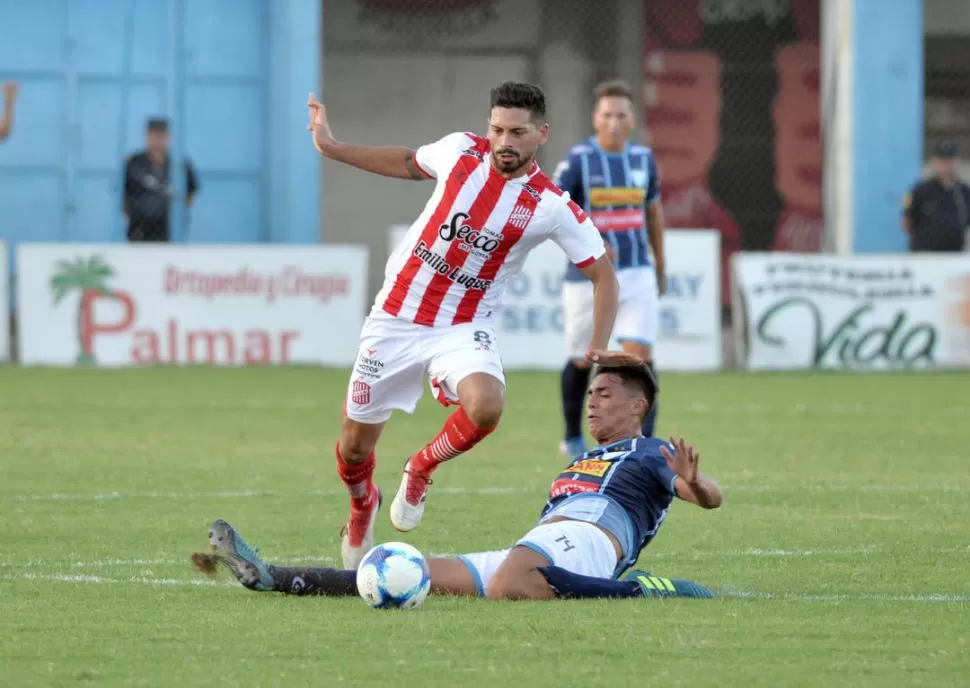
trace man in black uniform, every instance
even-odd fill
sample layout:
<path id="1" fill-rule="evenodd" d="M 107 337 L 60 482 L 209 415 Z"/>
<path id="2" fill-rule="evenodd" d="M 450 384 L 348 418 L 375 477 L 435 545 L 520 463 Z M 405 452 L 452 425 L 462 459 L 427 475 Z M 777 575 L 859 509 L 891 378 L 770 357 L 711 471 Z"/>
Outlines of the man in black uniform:
<path id="1" fill-rule="evenodd" d="M 957 176 L 956 161 L 958 151 L 954 142 L 943 142 L 936 147 L 931 161 L 933 177 L 916 184 L 905 198 L 902 225 L 910 238 L 910 251 L 915 252 L 960 252 L 966 248 L 970 229 L 970 187 Z"/>
<path id="2" fill-rule="evenodd" d="M 147 127 L 147 149 L 130 156 L 126 162 L 123 210 L 129 221 L 126 238 L 132 242 L 166 242 L 170 240 L 169 205 L 173 198 L 174 191 L 170 185 L 170 168 L 168 123 L 162 119 L 151 119 Z M 186 189 L 185 206 L 190 207 L 199 187 L 195 171 L 187 159 L 185 163 L 186 179 Z"/>

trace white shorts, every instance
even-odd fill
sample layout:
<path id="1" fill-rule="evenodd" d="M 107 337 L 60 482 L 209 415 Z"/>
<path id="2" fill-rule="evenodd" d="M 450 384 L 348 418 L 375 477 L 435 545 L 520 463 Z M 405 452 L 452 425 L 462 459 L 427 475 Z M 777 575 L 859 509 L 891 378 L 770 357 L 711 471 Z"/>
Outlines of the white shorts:
<path id="1" fill-rule="evenodd" d="M 608 579 L 613 577 L 618 564 L 616 552 L 610 539 L 598 526 L 580 521 L 558 521 L 553 523 L 538 525 L 517 542 L 517 546 L 527 547 L 543 555 L 551 564 L 577 574 Z M 498 570 L 511 550 L 502 550 L 467 554 L 459 557 L 469 569 L 475 581 L 480 596 L 487 595 L 489 582 Z"/>
<path id="2" fill-rule="evenodd" d="M 619 286 L 619 306 L 612 336 L 621 343 L 625 341 L 636 342 L 650 346 L 654 344 L 658 330 L 659 318 L 659 298 L 654 268 L 650 266 L 617 269 L 617 278 Z M 563 287 L 564 327 L 566 339 L 567 354 L 571 359 L 584 358 L 592 336 L 594 291 L 591 282 L 584 280 L 577 282 L 564 282 Z"/>
<path id="3" fill-rule="evenodd" d="M 439 402 L 446 406 L 457 403 L 457 388 L 462 379 L 473 373 L 484 372 L 506 382 L 494 330 L 489 324 L 469 323 L 446 327 L 433 328 L 390 317 L 368 317 L 362 328 L 358 355 L 349 383 L 345 406 L 345 415 L 353 421 L 371 424 L 384 423 L 395 409 L 412 414 L 423 393 L 424 377 L 428 378 L 432 390 Z"/>

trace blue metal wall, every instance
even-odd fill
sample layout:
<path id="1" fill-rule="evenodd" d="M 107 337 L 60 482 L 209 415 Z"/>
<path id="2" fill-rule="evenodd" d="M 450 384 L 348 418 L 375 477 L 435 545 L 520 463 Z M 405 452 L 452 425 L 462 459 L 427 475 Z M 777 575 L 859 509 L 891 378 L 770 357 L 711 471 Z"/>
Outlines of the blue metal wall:
<path id="1" fill-rule="evenodd" d="M 903 196 L 920 177 L 923 161 L 923 47 L 922 4 L 921 0 L 853 0 L 854 75 L 853 120 L 853 253 L 886 253 L 907 251 L 907 242 L 900 223 Z"/>
<path id="2" fill-rule="evenodd" d="M 190 213 L 188 237 L 179 237 L 180 222 L 174 222 L 176 238 L 193 242 L 263 242 L 316 243 L 319 239 L 320 164 L 307 139 L 305 105 L 307 91 L 320 89 L 320 0 L 0 0 L 0 80 L 13 79 L 22 82 L 13 134 L 0 148 L 0 237 L 9 241 L 123 241 L 125 221 L 121 212 L 121 178 L 125 156 L 144 147 L 144 124 L 150 116 L 167 116 L 173 125 L 172 158 L 190 157 L 200 175 L 201 191 Z"/>

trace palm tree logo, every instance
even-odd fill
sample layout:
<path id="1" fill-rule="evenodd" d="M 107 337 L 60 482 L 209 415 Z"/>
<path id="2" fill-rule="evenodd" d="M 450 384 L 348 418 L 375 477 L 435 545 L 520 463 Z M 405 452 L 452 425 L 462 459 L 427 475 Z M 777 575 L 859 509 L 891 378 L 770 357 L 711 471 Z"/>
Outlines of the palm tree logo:
<path id="1" fill-rule="evenodd" d="M 86 260 L 82 257 L 76 258 L 73 262 L 62 260 L 57 262 L 57 270 L 51 278 L 50 287 L 53 293 L 53 306 L 59 305 L 68 293 L 80 292 L 81 297 L 78 304 L 77 323 L 78 351 L 77 365 L 92 365 L 96 363 L 91 338 L 83 336 L 91 319 L 91 310 L 95 299 L 99 297 L 115 297 L 115 292 L 107 285 L 107 280 L 116 276 L 115 270 L 103 260 L 102 256 L 94 255 Z"/>

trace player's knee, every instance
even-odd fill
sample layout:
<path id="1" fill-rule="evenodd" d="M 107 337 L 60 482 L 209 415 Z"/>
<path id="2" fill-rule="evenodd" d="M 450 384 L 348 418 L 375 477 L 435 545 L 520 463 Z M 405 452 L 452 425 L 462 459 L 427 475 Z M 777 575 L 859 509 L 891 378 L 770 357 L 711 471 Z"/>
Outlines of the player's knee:
<path id="1" fill-rule="evenodd" d="M 350 464 L 354 464 L 363 463 L 373 451 L 373 446 L 361 441 L 356 441 L 351 440 L 347 441 L 341 441 L 339 448 L 340 454 L 345 463 Z"/>
<path id="2" fill-rule="evenodd" d="M 504 576 L 503 578 L 493 579 L 489 584 L 486 594 L 489 600 L 516 600 L 529 599 L 526 588 L 518 581 Z"/>
<path id="3" fill-rule="evenodd" d="M 501 380 L 486 374 L 477 374 L 468 377 L 458 385 L 458 394 L 460 403 L 468 417 L 478 428 L 485 429 L 495 427 L 501 418 L 504 406 L 504 386 Z"/>
<path id="4" fill-rule="evenodd" d="M 376 443 L 369 433 L 363 430 L 359 425 L 346 420 L 342 428 L 338 444 L 340 455 L 347 464 L 363 463 L 373 451 Z"/>
<path id="5" fill-rule="evenodd" d="M 488 600 L 531 600 L 544 599 L 550 596 L 551 589 L 544 580 L 535 580 L 531 577 L 515 577 L 507 576 L 491 580 L 486 593 Z"/>
<path id="6" fill-rule="evenodd" d="M 512 586 L 510 585 L 512 577 L 507 574 L 501 566 L 490 579 L 485 589 L 486 597 L 490 600 L 496 600 L 509 599 L 505 596 Z"/>
<path id="7" fill-rule="evenodd" d="M 468 404 L 463 404 L 465 411 L 469 418 L 477 427 L 482 429 L 495 427 L 500 421 L 503 411 L 503 402 L 500 396 L 498 399 L 493 398 L 477 399 Z"/>
<path id="8" fill-rule="evenodd" d="M 518 590 L 516 586 L 512 585 L 499 585 L 491 584 L 487 591 L 487 598 L 492 601 L 505 600 L 516 600 L 527 599 L 521 596 L 522 591 Z"/>
<path id="9" fill-rule="evenodd" d="M 529 600 L 544 599 L 554 596 L 551 588 L 542 573 L 528 565 L 520 562 L 519 565 L 503 565 L 492 577 L 487 586 L 486 595 L 490 600 Z"/>

